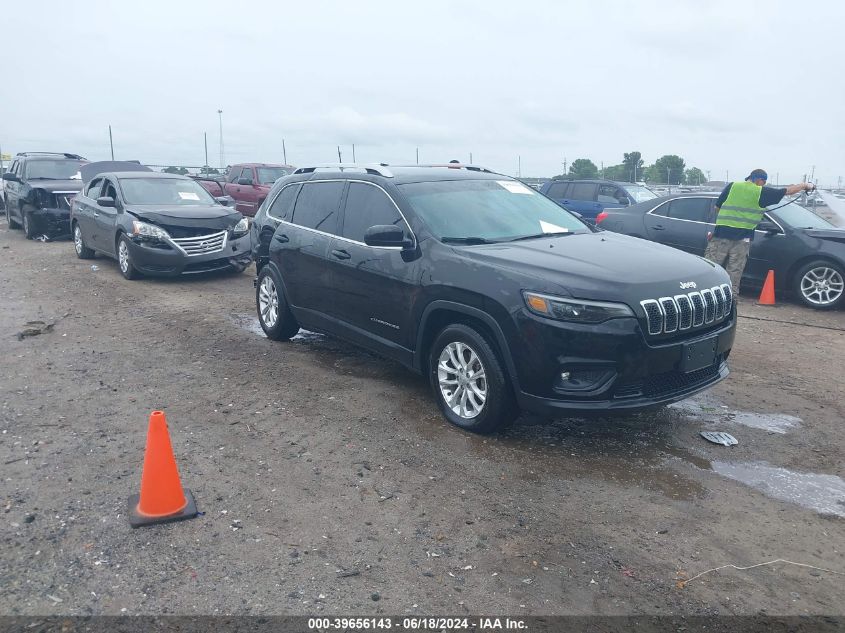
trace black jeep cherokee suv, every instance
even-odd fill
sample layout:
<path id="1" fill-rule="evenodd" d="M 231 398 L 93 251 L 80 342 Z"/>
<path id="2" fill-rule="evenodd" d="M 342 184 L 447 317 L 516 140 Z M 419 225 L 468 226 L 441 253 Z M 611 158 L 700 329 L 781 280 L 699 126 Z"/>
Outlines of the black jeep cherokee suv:
<path id="1" fill-rule="evenodd" d="M 83 184 L 80 173 L 80 167 L 87 162 L 83 157 L 70 153 L 24 152 L 16 155 L 9 171 L 2 175 L 6 206 L 6 216 L 10 229 L 23 228 L 26 237 L 30 239 L 41 233 L 52 237 L 70 237 L 69 217 L 71 200 L 82 188 Z"/>
<path id="2" fill-rule="evenodd" d="M 727 359 L 735 336 L 736 314 L 729 278 L 723 269 L 701 258 L 668 247 L 590 228 L 551 200 L 507 176 L 468 166 L 340 166 L 301 168 L 276 183 L 255 219 L 251 236 L 258 267 L 256 302 L 260 322 L 269 339 L 289 339 L 302 327 L 335 335 L 380 353 L 428 376 L 440 408 L 448 421 L 472 431 L 490 431 L 516 418 L 520 409 L 551 416 L 573 411 L 635 410 L 680 400 L 715 384 L 728 375 Z"/>

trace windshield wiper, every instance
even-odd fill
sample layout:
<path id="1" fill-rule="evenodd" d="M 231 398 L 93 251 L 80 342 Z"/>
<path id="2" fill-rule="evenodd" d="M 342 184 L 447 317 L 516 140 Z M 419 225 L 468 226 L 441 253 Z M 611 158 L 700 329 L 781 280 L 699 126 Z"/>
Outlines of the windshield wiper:
<path id="1" fill-rule="evenodd" d="M 558 232 L 548 232 L 522 236 L 507 240 L 511 242 L 516 241 L 534 239 L 538 238 L 571 235 L 575 232 L 567 231 L 560 231 Z"/>
<path id="2" fill-rule="evenodd" d="M 439 240 L 445 243 L 456 243 L 473 245 L 474 244 L 490 244 L 497 243 L 497 240 L 490 240 L 486 238 L 474 236 L 470 236 L 468 237 L 443 237 Z"/>
<path id="3" fill-rule="evenodd" d="M 39 177 L 31 177 L 26 179 L 29 180 L 55 180 L 64 179 L 66 178 L 61 178 L 47 177 L 41 176 Z"/>

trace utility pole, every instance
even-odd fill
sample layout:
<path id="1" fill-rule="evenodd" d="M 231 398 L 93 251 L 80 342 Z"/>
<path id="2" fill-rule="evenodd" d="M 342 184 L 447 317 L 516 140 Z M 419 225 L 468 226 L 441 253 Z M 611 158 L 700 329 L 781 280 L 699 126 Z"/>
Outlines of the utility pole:
<path id="1" fill-rule="evenodd" d="M 726 170 L 726 181 L 725 179 L 726 185 L 729 181 L 729 172 L 730 171 Z"/>
<path id="2" fill-rule="evenodd" d="M 776 172 L 776 176 L 775 185 L 778 186 L 779 184 L 779 172 Z"/>
<path id="3" fill-rule="evenodd" d="M 469 156 L 470 160 L 469 163 L 472 164 L 473 164 L 473 155 L 471 151 L 469 154 Z"/>
<path id="4" fill-rule="evenodd" d="M 604 179 L 604 165 L 602 160 L 601 163 L 601 178 Z"/>
<path id="5" fill-rule="evenodd" d="M 518 168 L 517 177 L 520 178 L 521 178 L 521 156 L 518 156 Z"/>
<path id="6" fill-rule="evenodd" d="M 416 151 L 416 164 L 419 164 L 419 149 L 417 146 Z"/>
<path id="7" fill-rule="evenodd" d="M 711 179 L 711 170 L 708 170 L 706 171 L 707 175 L 708 183 Z"/>
<path id="8" fill-rule="evenodd" d="M 563 175 L 566 175 L 567 173 L 567 159 L 568 158 L 564 157 L 563 164 Z"/>
<path id="9" fill-rule="evenodd" d="M 339 144 L 337 147 L 338 158 L 338 162 L 341 163 L 342 163 L 342 155 L 341 150 Z"/>
<path id="10" fill-rule="evenodd" d="M 114 156 L 113 141 L 111 125 L 108 126 L 109 130 L 110 147 L 111 151 L 111 160 L 114 161 Z"/>
<path id="11" fill-rule="evenodd" d="M 282 139 L 283 155 L 283 160 L 285 165 L 287 165 L 286 149 L 285 144 L 285 139 Z"/>
<path id="12" fill-rule="evenodd" d="M 355 146 L 356 145 L 352 144 L 352 153 L 353 163 L 356 163 Z"/>
<path id="13" fill-rule="evenodd" d="M 812 183 L 814 179 L 814 175 L 815 165 L 813 165 L 811 170 L 810 181 Z"/>
<path id="14" fill-rule="evenodd" d="M 222 109 L 218 109 L 219 123 L 219 156 L 220 168 L 223 169 L 225 168 L 225 157 L 223 136 L 222 113 L 223 113 Z"/>
<path id="15" fill-rule="evenodd" d="M 3 159 L 2 146 L 0 146 L 0 174 L 5 173 L 3 163 Z M 840 176 L 840 180 L 841 182 L 841 178 Z"/>
<path id="16" fill-rule="evenodd" d="M 207 132 L 204 132 L 204 138 L 205 158 L 204 166 L 205 168 L 204 170 L 207 174 L 209 165 L 208 160 L 208 153 L 207 136 Z"/>

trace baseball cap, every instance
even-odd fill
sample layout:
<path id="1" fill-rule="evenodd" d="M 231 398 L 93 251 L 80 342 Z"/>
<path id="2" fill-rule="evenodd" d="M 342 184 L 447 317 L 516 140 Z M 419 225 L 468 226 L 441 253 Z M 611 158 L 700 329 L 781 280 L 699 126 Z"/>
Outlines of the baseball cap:
<path id="1" fill-rule="evenodd" d="M 754 181 L 758 179 L 768 180 L 767 172 L 762 169 L 754 169 L 750 174 L 745 180 L 748 181 Z"/>

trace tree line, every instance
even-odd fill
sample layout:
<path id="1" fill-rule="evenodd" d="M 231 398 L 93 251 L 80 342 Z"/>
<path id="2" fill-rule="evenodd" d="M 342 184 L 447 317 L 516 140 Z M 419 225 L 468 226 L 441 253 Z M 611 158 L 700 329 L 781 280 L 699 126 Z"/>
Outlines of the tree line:
<path id="1" fill-rule="evenodd" d="M 639 151 L 623 153 L 623 161 L 619 164 L 605 167 L 602 173 L 592 160 L 585 158 L 579 158 L 573 161 L 566 174 L 560 174 L 555 178 L 571 178 L 576 179 L 597 178 L 601 177 L 608 180 L 627 182 L 643 181 L 658 184 L 670 184 L 674 185 L 685 184 L 696 185 L 707 182 L 707 178 L 702 170 L 696 167 L 687 168 L 685 162 L 679 155 L 665 155 L 657 159 L 653 164 L 646 166 Z"/>

